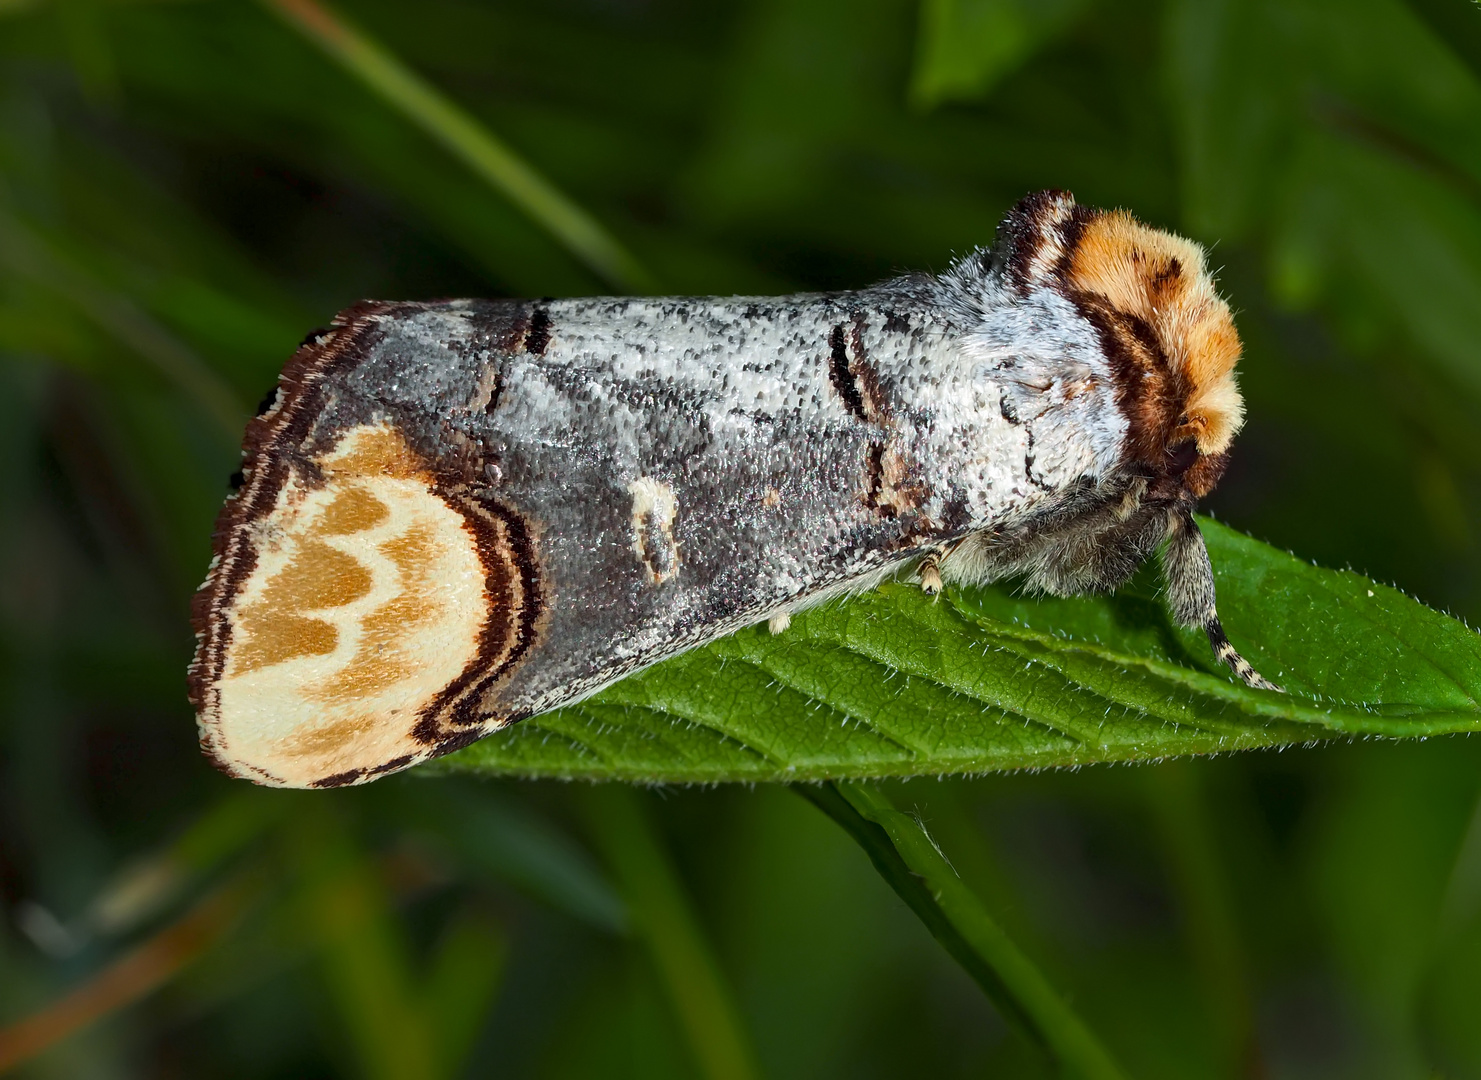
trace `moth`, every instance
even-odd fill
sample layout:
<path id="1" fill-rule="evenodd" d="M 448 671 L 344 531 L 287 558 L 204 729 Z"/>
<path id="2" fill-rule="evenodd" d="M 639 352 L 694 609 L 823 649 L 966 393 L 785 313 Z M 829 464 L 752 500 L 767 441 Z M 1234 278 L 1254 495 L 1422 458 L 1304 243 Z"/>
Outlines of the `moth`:
<path id="1" fill-rule="evenodd" d="M 1172 618 L 1205 631 L 1216 656 L 1249 686 L 1275 690 L 1233 648 L 1219 623 L 1210 558 L 1191 511 L 1220 478 L 1243 411 L 1234 373 L 1241 343 L 1197 244 L 1052 191 L 1026 197 L 1002 220 L 991 248 L 972 251 L 939 275 L 913 274 L 858 291 L 761 298 L 622 298 L 359 303 L 303 342 L 245 435 L 242 471 L 219 519 L 210 571 L 193 604 L 198 645 L 188 678 L 205 752 L 225 772 L 271 786 L 324 787 L 362 783 L 466 745 L 517 720 L 577 701 L 636 670 L 761 620 L 780 633 L 795 610 L 902 575 L 928 590 L 1019 575 L 1031 589 L 1060 596 L 1115 589 L 1160 547 Z"/>

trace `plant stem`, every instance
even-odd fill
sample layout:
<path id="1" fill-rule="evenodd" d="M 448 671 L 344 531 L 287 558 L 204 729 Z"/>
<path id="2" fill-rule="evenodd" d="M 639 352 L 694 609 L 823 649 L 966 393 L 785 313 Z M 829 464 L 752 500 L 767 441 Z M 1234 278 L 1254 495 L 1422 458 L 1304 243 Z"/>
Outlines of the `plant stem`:
<path id="1" fill-rule="evenodd" d="M 59 1000 L 41 1010 L 0 1030 L 0 1072 L 7 1072 L 110 1013 L 134 1003 L 166 983 L 215 943 L 236 920 L 256 886 L 239 878 L 207 895 L 186 915 L 100 971 Z"/>
<path id="2" fill-rule="evenodd" d="M 314 43 L 393 108 L 467 164 L 473 171 L 511 200 L 604 279 L 624 289 L 641 292 L 652 288 L 652 279 L 640 264 L 607 230 L 469 114 L 400 61 L 393 53 L 316 0 L 261 0 L 271 10 Z"/>
<path id="3" fill-rule="evenodd" d="M 1033 963 L 1017 948 L 957 875 L 917 818 L 896 809 L 877 787 L 844 780 L 817 786 L 799 785 L 794 789 L 838 822 L 871 858 L 877 870 L 945 948 L 979 984 L 1005 1018 L 1053 1056 L 1072 1075 L 1088 1080 L 1122 1080 L 1123 1074 L 1102 1045 Z"/>
<path id="4" fill-rule="evenodd" d="M 753 1080 L 758 1074 L 740 1019 L 678 878 L 637 792 L 623 785 L 609 784 L 591 788 L 587 803 L 593 834 L 604 852 L 625 893 L 632 925 L 647 943 L 703 1074 L 711 1080 Z"/>

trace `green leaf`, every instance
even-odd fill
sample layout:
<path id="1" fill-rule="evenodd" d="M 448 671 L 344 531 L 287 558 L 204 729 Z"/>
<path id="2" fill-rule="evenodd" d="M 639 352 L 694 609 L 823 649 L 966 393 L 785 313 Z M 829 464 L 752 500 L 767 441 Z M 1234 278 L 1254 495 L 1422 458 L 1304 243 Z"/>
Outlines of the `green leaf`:
<path id="1" fill-rule="evenodd" d="M 1457 621 L 1355 573 L 1318 568 L 1205 519 L 1224 624 L 1249 660 L 1290 692 L 1251 691 L 1215 664 L 1201 635 L 1172 627 L 1156 595 L 1150 568 L 1114 597 L 1044 601 L 1016 595 L 1007 587 L 963 591 L 934 602 L 902 583 L 800 615 L 781 636 L 756 626 L 642 672 L 585 702 L 522 722 L 432 766 L 487 774 L 671 782 L 802 780 L 946 774 L 1147 759 L 1300 743 L 1355 735 L 1414 736 L 1481 729 L 1481 637 Z"/>

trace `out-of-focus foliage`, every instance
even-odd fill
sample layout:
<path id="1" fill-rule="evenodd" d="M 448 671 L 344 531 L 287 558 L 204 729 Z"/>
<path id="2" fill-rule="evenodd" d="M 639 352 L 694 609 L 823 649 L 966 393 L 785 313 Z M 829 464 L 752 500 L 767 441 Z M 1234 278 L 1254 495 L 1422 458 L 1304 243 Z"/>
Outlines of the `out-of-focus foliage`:
<path id="1" fill-rule="evenodd" d="M 913 101 L 927 108 L 951 100 L 971 100 L 986 96 L 997 84 L 1044 48 L 1048 40 L 1072 25 L 1087 5 L 1081 0 L 1053 0 L 1037 3 L 1027 0 L 923 0 L 918 34 L 917 55 L 910 86 Z"/>
<path id="2" fill-rule="evenodd" d="M 181 677 L 191 643 L 185 616 L 244 417 L 303 333 L 359 297 L 587 293 L 608 287 L 490 187 L 264 8 L 238 1 L 25 0 L 0 4 L 0 892 L 0 1020 L 30 1014 L 187 913 L 217 881 L 252 898 L 166 989 L 63 1042 L 29 1067 L 33 1076 L 715 1075 L 1047 1075 L 1043 1060 L 1000 1020 L 829 820 L 785 789 L 670 790 L 641 814 L 606 815 L 583 787 L 396 778 L 359 791 L 300 796 L 238 789 L 197 757 Z M 1002 210 L 1029 189 L 1059 186 L 1209 242 L 1248 347 L 1241 371 L 1251 416 L 1211 510 L 1237 527 L 1326 565 L 1348 566 L 1471 620 L 1481 617 L 1481 55 L 1432 0 L 1090 0 L 1042 5 L 991 0 L 558 0 L 554 3 L 351 0 L 345 12 L 611 229 L 670 291 L 723 293 L 855 286 L 986 242 Z M 1481 757 L 1471 739 L 1441 739 L 894 787 L 895 804 L 918 809 L 952 864 L 1134 1077 L 1481 1077 Z M 672 861 L 669 890 L 633 890 L 631 852 Z M 693 909 L 677 923 L 654 915 L 687 898 Z"/>

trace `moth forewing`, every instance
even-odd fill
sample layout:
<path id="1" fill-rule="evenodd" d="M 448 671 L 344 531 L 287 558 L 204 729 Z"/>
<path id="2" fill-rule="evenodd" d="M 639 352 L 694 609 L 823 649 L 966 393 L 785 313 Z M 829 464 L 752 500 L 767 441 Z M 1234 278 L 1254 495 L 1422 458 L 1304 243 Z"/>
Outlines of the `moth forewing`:
<path id="1" fill-rule="evenodd" d="M 1230 647 L 1214 612 L 1211 571 L 1189 511 L 1217 480 L 1242 407 L 1231 374 L 1239 343 L 1195 245 L 1051 192 L 1024 199 L 1005 219 L 993 248 L 968 255 L 939 277 L 912 276 L 856 292 L 771 298 L 671 298 L 359 304 L 299 348 L 266 411 L 248 426 L 241 486 L 221 513 L 212 568 L 194 606 L 199 644 L 189 677 L 206 751 L 226 771 L 271 785 L 310 787 L 362 782 L 451 750 L 516 720 L 578 700 L 630 672 L 759 620 L 781 633 L 791 612 L 913 566 L 924 589 L 1023 573 L 1033 587 L 1063 594 L 1116 587 L 1166 539 L 1166 565 L 1176 617 L 1206 627 L 1218 655 L 1252 685 L 1266 685 Z"/>

